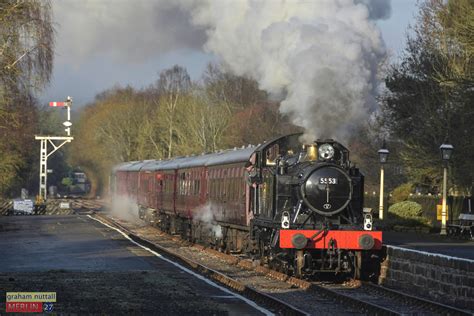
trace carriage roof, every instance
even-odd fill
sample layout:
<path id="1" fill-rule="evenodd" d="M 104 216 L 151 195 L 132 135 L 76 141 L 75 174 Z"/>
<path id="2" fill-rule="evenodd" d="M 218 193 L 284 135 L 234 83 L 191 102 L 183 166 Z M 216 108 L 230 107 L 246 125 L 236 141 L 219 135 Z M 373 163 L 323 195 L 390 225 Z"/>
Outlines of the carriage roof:
<path id="1" fill-rule="evenodd" d="M 197 167 L 221 165 L 243 162 L 247 162 L 252 154 L 255 150 L 255 146 L 250 146 L 246 148 L 226 150 L 214 153 L 204 154 L 197 156 L 179 157 L 168 160 L 158 160 L 136 161 L 123 163 L 113 168 L 113 172 L 120 171 L 145 171 L 168 170 L 183 169 Z"/>

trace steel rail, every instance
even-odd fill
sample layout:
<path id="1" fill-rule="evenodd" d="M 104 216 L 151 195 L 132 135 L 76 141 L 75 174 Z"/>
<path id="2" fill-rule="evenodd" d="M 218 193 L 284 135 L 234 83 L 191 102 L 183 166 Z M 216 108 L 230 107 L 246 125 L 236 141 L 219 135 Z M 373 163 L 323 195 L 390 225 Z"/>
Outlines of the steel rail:
<path id="1" fill-rule="evenodd" d="M 256 302 L 272 308 L 276 311 L 277 314 L 286 315 L 309 315 L 309 314 L 281 300 L 266 294 L 242 283 L 222 273 L 174 252 L 147 239 L 137 235 L 124 226 L 109 218 L 96 213 L 93 216 L 117 228 L 125 233 L 134 241 L 157 252 L 165 255 L 170 258 L 208 278 L 214 280 L 223 285 Z"/>
<path id="2" fill-rule="evenodd" d="M 311 292 L 318 295 L 322 295 L 335 300 L 337 303 L 345 304 L 358 309 L 366 314 L 375 315 L 401 315 L 401 314 L 388 308 L 381 306 L 362 300 L 341 293 L 335 290 L 319 285 L 312 283 L 308 289 Z"/>
<path id="3" fill-rule="evenodd" d="M 398 307 L 400 303 L 404 303 L 405 308 L 410 307 L 421 309 L 428 314 L 436 313 L 444 315 L 473 315 L 471 312 L 429 300 L 377 285 L 367 282 L 362 282 L 360 288 L 353 288 L 354 292 L 349 288 L 341 290 L 342 289 L 332 289 L 319 285 L 313 283 L 310 287 L 310 291 L 321 291 L 338 301 L 342 303 L 347 302 L 350 306 L 361 308 L 369 314 L 382 315 L 402 315 L 411 314 L 401 311 L 386 307 L 382 304 L 372 303 L 362 299 L 355 297 L 356 291 L 364 291 L 375 299 L 379 296 L 393 300 L 398 303 Z M 419 314 L 419 311 L 411 313 L 412 314 Z"/>
<path id="4" fill-rule="evenodd" d="M 362 285 L 363 287 L 367 287 L 371 293 L 378 292 L 386 297 L 402 301 L 411 305 L 418 306 L 422 307 L 428 311 L 440 313 L 446 315 L 472 315 L 472 313 L 466 310 L 444 304 L 419 297 L 396 290 L 392 289 L 379 285 L 367 282 L 363 282 Z"/>

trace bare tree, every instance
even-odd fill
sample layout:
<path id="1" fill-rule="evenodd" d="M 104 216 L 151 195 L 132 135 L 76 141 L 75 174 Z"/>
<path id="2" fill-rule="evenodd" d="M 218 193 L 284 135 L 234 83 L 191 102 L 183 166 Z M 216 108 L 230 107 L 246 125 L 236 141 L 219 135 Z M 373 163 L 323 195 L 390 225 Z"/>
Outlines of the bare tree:
<path id="1" fill-rule="evenodd" d="M 267 99 L 266 93 L 258 88 L 258 84 L 255 80 L 244 77 L 238 76 L 224 70 L 221 66 L 209 63 L 203 75 L 203 81 L 209 102 L 220 103 L 225 106 L 229 112 L 233 112 L 260 102 Z"/>
<path id="2" fill-rule="evenodd" d="M 205 152 L 214 151 L 225 146 L 225 137 L 231 116 L 226 104 L 224 102 L 216 103 L 210 101 L 208 96 L 202 88 L 196 86 L 191 94 L 186 97 L 186 108 L 181 113 L 180 118 L 182 122 L 179 126 L 178 133 L 183 138 L 182 142 L 187 144 L 186 147 L 191 148 L 195 148 L 195 152 L 198 151 Z"/>
<path id="3" fill-rule="evenodd" d="M 177 108 L 182 97 L 189 92 L 191 85 L 191 81 L 186 69 L 180 66 L 176 65 L 171 68 L 161 72 L 157 85 L 160 95 L 160 105 L 164 116 L 160 120 L 166 121 L 168 137 L 167 138 L 167 157 L 170 158 L 173 154 L 173 144 L 175 136 L 176 124 L 176 118 Z"/>
<path id="4" fill-rule="evenodd" d="M 2 0 L 0 3 L 0 83 L 3 87 L 0 92 L 4 92 L 9 88 L 17 88 L 23 90 L 40 89 L 50 81 L 53 64 L 54 32 L 51 20 L 51 6 L 49 1 L 31 0 Z"/>

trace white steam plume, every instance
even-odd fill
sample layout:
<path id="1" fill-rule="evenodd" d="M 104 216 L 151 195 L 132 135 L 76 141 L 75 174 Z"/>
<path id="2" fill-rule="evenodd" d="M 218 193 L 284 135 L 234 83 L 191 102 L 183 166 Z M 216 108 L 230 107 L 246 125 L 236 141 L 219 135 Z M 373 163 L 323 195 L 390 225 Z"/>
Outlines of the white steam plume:
<path id="1" fill-rule="evenodd" d="M 344 137 L 351 127 L 360 123 L 368 117 L 368 113 L 374 104 L 374 95 L 377 88 L 376 71 L 379 63 L 385 54 L 385 48 L 380 33 L 372 19 L 388 17 L 390 8 L 388 0 L 377 1 L 373 0 L 263 1 L 245 0 L 247 1 L 199 1 L 191 6 L 194 25 L 206 28 L 208 39 L 204 48 L 220 57 L 231 70 L 239 75 L 249 75 L 259 82 L 260 87 L 281 99 L 281 112 L 290 115 L 294 123 L 305 128 L 306 141 L 312 141 L 316 137 Z"/>
<path id="2" fill-rule="evenodd" d="M 214 213 L 217 212 L 217 208 L 210 203 L 208 203 L 198 208 L 192 213 L 197 214 L 193 217 L 193 221 L 199 222 L 203 225 L 205 229 L 208 229 L 211 233 L 211 235 L 217 238 L 222 238 L 222 227 L 214 222 Z"/>
<path id="3" fill-rule="evenodd" d="M 134 223 L 139 224 L 143 224 L 143 221 L 139 219 L 138 210 L 138 205 L 136 201 L 126 196 L 118 195 L 114 195 L 112 200 L 112 204 L 110 208 L 110 214 L 123 220 Z"/>

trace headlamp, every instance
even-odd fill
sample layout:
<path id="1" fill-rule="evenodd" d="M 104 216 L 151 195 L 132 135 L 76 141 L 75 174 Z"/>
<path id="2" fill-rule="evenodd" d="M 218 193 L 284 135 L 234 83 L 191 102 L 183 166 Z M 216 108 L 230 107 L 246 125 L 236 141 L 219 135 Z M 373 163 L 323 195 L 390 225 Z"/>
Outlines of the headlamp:
<path id="1" fill-rule="evenodd" d="M 319 157 L 325 160 L 327 160 L 331 159 L 334 155 L 335 151 L 334 152 L 334 147 L 329 144 L 324 144 L 320 146 L 319 147 L 318 149 Z"/>

